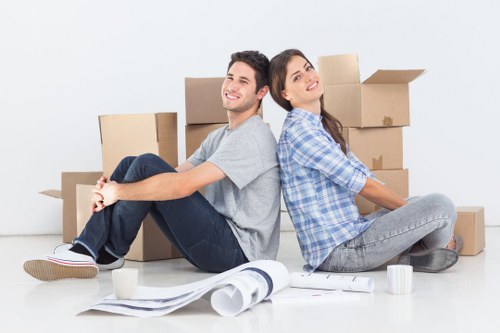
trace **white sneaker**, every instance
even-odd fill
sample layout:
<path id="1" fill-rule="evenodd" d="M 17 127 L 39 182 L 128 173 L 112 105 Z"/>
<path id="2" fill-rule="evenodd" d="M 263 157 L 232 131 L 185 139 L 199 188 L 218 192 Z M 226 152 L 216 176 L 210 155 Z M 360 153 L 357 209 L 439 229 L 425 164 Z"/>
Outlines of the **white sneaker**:
<path id="1" fill-rule="evenodd" d="M 96 263 L 96 264 L 100 271 L 112 270 L 120 268 L 124 265 L 125 259 L 122 257 L 111 263 L 107 264 L 102 264 Z M 55 253 L 53 254 L 59 254 L 69 250 L 73 245 L 74 244 L 68 243 L 62 243 L 54 248 L 53 252 Z"/>
<path id="2" fill-rule="evenodd" d="M 124 265 L 125 260 L 122 256 L 122 258 L 119 258 L 113 262 L 108 264 L 100 264 L 98 263 L 96 264 L 100 271 L 112 270 L 120 268 Z"/>
<path id="3" fill-rule="evenodd" d="M 54 248 L 53 253 L 56 254 L 62 253 L 70 249 L 73 245 L 74 244 L 68 243 L 62 243 Z"/>
<path id="4" fill-rule="evenodd" d="M 32 276 L 43 281 L 49 281 L 70 278 L 92 278 L 96 276 L 99 270 L 93 258 L 89 256 L 66 250 L 52 255 L 48 255 L 38 258 L 25 261 L 23 266 L 25 271 Z"/>

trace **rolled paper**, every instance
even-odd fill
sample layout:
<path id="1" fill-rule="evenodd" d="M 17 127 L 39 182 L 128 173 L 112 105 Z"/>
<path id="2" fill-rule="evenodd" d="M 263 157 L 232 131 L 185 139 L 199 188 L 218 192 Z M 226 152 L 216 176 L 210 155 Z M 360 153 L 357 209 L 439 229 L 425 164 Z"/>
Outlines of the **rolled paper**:
<path id="1" fill-rule="evenodd" d="M 299 288 L 314 289 L 337 290 L 367 292 L 373 292 L 375 287 L 374 281 L 371 277 L 352 276 L 348 276 L 317 273 L 295 272 L 290 274 L 290 287 Z"/>

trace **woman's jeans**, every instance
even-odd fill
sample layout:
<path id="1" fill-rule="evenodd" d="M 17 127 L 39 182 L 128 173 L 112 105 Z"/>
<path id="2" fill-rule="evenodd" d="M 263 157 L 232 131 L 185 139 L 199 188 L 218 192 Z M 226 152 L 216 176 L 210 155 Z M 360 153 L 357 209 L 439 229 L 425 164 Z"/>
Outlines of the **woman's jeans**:
<path id="1" fill-rule="evenodd" d="M 445 248 L 452 237 L 456 216 L 455 206 L 446 196 L 439 194 L 432 194 L 426 196 L 409 199 L 407 204 L 393 211 L 382 209 L 367 216 L 368 219 L 375 218 L 372 224 L 362 233 L 353 239 L 336 247 L 325 261 L 319 266 L 319 270 L 335 272 L 354 272 L 370 270 L 382 265 L 400 254 L 421 240 L 424 246 L 428 249 Z"/>
<path id="2" fill-rule="evenodd" d="M 92 215 L 85 228 L 75 241 L 88 249 L 96 260 L 100 250 L 104 247 L 107 252 L 117 257 L 125 256 L 137 234 L 146 215 L 150 213 L 159 227 L 169 240 L 188 261 L 200 269 L 210 272 L 221 272 L 232 268 L 248 261 L 244 254 L 225 217 L 218 213 L 213 207 L 198 191 L 186 198 L 164 201 L 120 201 Z M 123 159 L 109 178 L 119 183 L 129 183 L 139 181 L 157 174 L 176 171 L 159 157 L 153 154 L 146 154 L 136 157 L 127 157 Z"/>

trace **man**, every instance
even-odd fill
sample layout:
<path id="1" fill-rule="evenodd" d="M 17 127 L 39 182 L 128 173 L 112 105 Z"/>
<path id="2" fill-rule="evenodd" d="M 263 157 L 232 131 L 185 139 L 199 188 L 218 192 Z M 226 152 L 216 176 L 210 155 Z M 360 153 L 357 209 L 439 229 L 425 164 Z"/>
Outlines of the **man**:
<path id="1" fill-rule="evenodd" d="M 26 261 L 23 266 L 26 272 L 38 279 L 46 281 L 68 278 L 94 278 L 99 270 L 114 269 L 122 266 L 126 255 L 146 215 L 150 213 L 166 236 L 191 264 L 203 270 L 210 272 L 221 272 L 252 260 L 276 258 L 279 242 L 279 196 L 280 186 L 275 137 L 257 113 L 263 97 L 268 93 L 268 59 L 257 51 L 244 51 L 232 55 L 221 91 L 223 105 L 227 112 L 229 124 L 212 132 L 193 155 L 175 169 L 156 155 L 150 154 L 124 158 L 112 174 L 109 181 L 103 177 L 98 180 L 94 194 L 93 214 L 82 233 L 75 239 L 71 248 L 57 253 Z M 197 191 L 206 186 L 205 197 Z"/>

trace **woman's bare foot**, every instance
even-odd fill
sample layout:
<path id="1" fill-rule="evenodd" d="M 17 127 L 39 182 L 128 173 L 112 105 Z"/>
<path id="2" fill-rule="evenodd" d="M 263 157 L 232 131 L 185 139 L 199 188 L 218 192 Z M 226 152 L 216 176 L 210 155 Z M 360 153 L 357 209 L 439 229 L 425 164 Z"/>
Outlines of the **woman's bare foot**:
<path id="1" fill-rule="evenodd" d="M 452 235 L 452 237 L 446 248 L 451 249 L 457 252 L 457 254 L 461 250 L 463 243 L 462 239 L 458 236 L 456 235 Z"/>
<path id="2" fill-rule="evenodd" d="M 456 240 L 454 235 L 453 234 L 449 242 L 446 247 L 448 249 L 455 250 L 456 248 L 456 244 L 457 246 Z"/>

